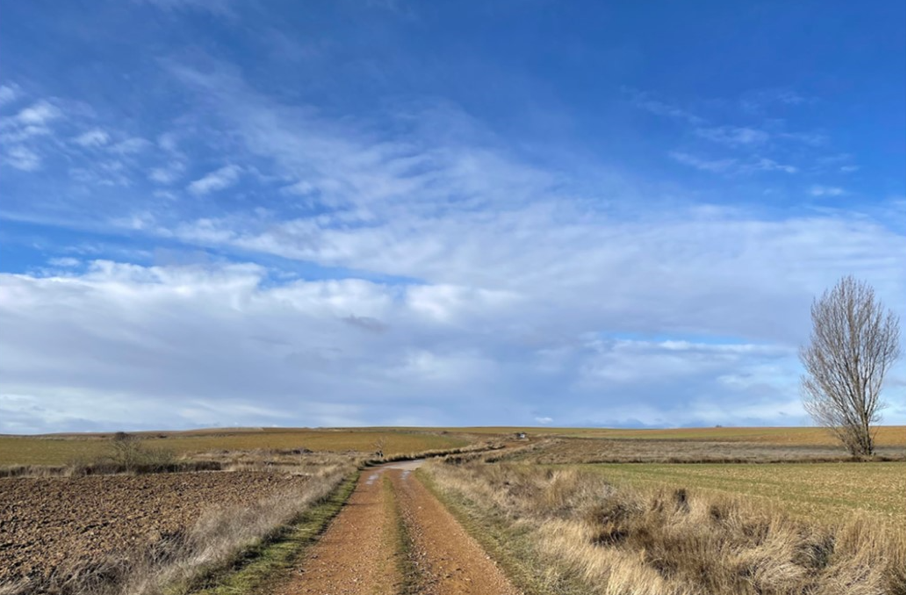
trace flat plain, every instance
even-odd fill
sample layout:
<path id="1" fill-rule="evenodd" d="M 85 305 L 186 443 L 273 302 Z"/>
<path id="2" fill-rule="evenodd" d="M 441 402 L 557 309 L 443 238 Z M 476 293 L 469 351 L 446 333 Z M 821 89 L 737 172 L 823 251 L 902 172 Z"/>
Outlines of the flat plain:
<path id="1" fill-rule="evenodd" d="M 0 462 L 12 476 L 17 465 L 27 477 L 0 477 L 0 593 L 22 595 L 40 587 L 66 595 L 87 592 L 84 582 L 66 591 L 58 580 L 82 575 L 107 582 L 97 595 L 131 594 L 130 576 L 158 586 L 138 593 L 225 593 L 249 595 L 272 592 L 253 580 L 240 590 L 218 586 L 220 577 L 232 576 L 235 560 L 259 560 L 268 585 L 302 575 L 314 568 L 302 542 L 290 546 L 278 540 L 282 531 L 330 499 L 347 519 L 368 489 L 386 498 L 387 527 L 370 527 L 393 552 L 395 595 L 400 585 L 444 585 L 475 570 L 419 545 L 419 538 L 434 521 L 406 513 L 433 502 L 426 491 L 410 502 L 404 497 L 424 481 L 490 555 L 524 593 L 600 593 L 600 584 L 620 585 L 612 593 L 838 593 L 830 587 L 839 575 L 868 589 L 906 589 L 906 575 L 896 570 L 906 558 L 906 448 L 900 445 L 905 427 L 880 427 L 878 458 L 850 463 L 846 451 L 818 428 L 712 428 L 669 430 L 496 428 L 229 429 L 137 433 L 127 443 L 142 455 L 164 450 L 181 463 L 211 463 L 206 472 L 187 466 L 172 472 L 93 468 L 89 463 L 110 457 L 117 442 L 112 434 L 0 437 Z M 398 468 L 383 489 L 368 483 L 374 470 L 356 474 L 374 461 L 377 448 L 389 458 L 452 452 L 414 472 Z M 274 567 L 263 554 L 275 538 L 277 548 L 289 547 Z M 365 514 L 362 527 L 353 523 L 345 539 L 358 542 L 371 521 Z M 306 544 L 326 525 L 332 513 L 304 530 Z M 705 560 L 715 581 L 702 583 L 699 561 Z M 794 573 L 782 584 L 768 580 L 782 572 Z M 359 485 L 349 507 L 341 508 L 352 486 Z M 321 562 L 331 568 L 345 562 L 328 557 Z M 172 576 L 180 577 L 182 588 L 172 589 Z M 344 587 L 331 578 L 331 592 Z"/>
<path id="2" fill-rule="evenodd" d="M 803 446 L 827 446 L 839 448 L 839 443 L 827 430 L 817 427 L 721 427 L 654 429 L 620 429 L 598 428 L 508 427 L 491 427 L 438 428 L 444 430 L 477 434 L 509 434 L 517 432 L 525 432 L 535 436 L 552 436 L 586 438 L 641 440 L 662 440 L 708 442 L 737 442 L 778 445 Z M 881 447 L 906 448 L 906 426 L 878 426 L 875 443 Z"/>
<path id="3" fill-rule="evenodd" d="M 353 451 L 365 453 L 374 452 L 381 444 L 385 455 L 392 456 L 415 452 L 456 448 L 467 445 L 470 441 L 467 437 L 431 431 L 352 430 L 314 429 L 225 429 L 216 430 L 181 432 L 146 432 L 137 434 L 147 446 L 165 450 L 176 456 L 185 456 L 218 450 L 237 451 L 307 449 L 316 452 L 336 452 Z M 0 465 L 66 465 L 76 462 L 95 460 L 109 451 L 109 434 L 83 435 L 11 436 L 0 436 Z"/>

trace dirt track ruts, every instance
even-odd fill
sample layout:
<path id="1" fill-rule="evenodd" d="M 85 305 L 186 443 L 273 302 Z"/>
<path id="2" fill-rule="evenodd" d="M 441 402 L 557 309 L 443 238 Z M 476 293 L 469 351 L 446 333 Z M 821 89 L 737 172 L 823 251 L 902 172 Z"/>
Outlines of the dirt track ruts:
<path id="1" fill-rule="evenodd" d="M 278 595 L 396 595 L 405 587 L 411 592 L 427 595 L 516 595 L 520 593 L 442 504 L 411 472 L 418 464 L 406 463 L 365 470 L 347 504 L 334 520 L 322 538 L 302 559 Z M 402 556 L 407 556 L 415 571 L 406 577 L 402 576 Z M 401 551 L 403 527 L 408 538 L 408 552 Z M 389 477 L 389 486 L 383 481 Z"/>

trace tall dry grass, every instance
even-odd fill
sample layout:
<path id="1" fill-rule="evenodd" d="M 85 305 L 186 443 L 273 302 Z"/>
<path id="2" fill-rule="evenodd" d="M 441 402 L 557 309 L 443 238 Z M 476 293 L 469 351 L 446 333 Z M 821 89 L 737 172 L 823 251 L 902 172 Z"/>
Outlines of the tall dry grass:
<path id="1" fill-rule="evenodd" d="M 332 457 L 330 461 L 319 458 L 319 464 L 299 465 L 292 470 L 292 474 L 309 476 L 304 485 L 248 506 L 230 507 L 211 506 L 189 530 L 162 536 L 159 540 L 134 551 L 117 553 L 96 561 L 61 565 L 49 576 L 42 580 L 25 581 L 16 585 L 0 586 L 0 595 L 22 595 L 39 593 L 50 595 L 170 595 L 187 592 L 195 582 L 214 571 L 231 566 L 243 552 L 256 545 L 272 539 L 309 509 L 326 499 L 356 467 L 340 457 Z"/>
<path id="2" fill-rule="evenodd" d="M 517 464 L 486 464 L 474 462 L 458 465 L 432 465 L 428 470 L 436 486 L 489 518 L 502 519 L 517 529 L 512 532 L 528 540 L 532 559 L 521 561 L 550 584 L 558 582 L 550 577 L 581 585 L 581 592 L 614 595 L 703 595 L 707 594 L 784 595 L 906 595 L 906 536 L 894 530 L 856 517 L 835 526 L 819 526 L 792 520 L 780 511 L 765 509 L 738 499 L 690 493 L 684 490 L 636 491 L 612 486 L 599 474 L 573 468 L 549 469 Z M 526 544 L 512 543 L 524 552 Z"/>

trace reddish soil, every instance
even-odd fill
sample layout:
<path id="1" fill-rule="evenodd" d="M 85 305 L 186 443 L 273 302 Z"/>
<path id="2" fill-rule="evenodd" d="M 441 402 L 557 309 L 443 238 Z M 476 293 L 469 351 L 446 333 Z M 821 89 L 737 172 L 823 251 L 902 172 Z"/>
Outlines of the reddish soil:
<path id="1" fill-rule="evenodd" d="M 0 585 L 13 583 L 20 579 L 46 577 L 60 566 L 98 559 L 111 554 L 124 554 L 160 539 L 189 529 L 206 509 L 216 506 L 242 505 L 289 489 L 306 480 L 300 477 L 258 472 L 182 473 L 131 476 L 93 476 L 77 478 L 0 478 Z"/>
<path id="2" fill-rule="evenodd" d="M 291 578 L 277 593 L 281 595 L 362 595 L 395 594 L 401 581 L 397 561 L 397 549 L 399 538 L 392 498 L 384 483 L 381 470 L 371 469 L 362 474 L 355 490 L 340 513 L 334 520 L 319 542 L 306 554 Z"/>
<path id="3" fill-rule="evenodd" d="M 424 487 L 411 472 L 418 464 L 402 463 L 365 471 L 348 503 L 332 523 L 322 539 L 301 561 L 279 595 L 395 595 L 406 582 L 410 591 L 425 595 L 516 595 L 520 593 L 435 496 Z M 406 530 L 410 551 L 406 553 L 416 569 L 406 577 L 401 576 L 401 526 Z M 384 477 L 389 478 L 389 486 L 384 484 Z"/>
<path id="4" fill-rule="evenodd" d="M 464 529 L 436 497 L 432 494 L 413 476 L 404 471 L 393 471 L 391 477 L 395 491 L 398 495 L 401 513 L 413 546 L 413 556 L 417 562 L 419 573 L 419 592 L 428 595 L 517 595 L 521 592 L 515 588 L 474 539 L 470 537 Z"/>

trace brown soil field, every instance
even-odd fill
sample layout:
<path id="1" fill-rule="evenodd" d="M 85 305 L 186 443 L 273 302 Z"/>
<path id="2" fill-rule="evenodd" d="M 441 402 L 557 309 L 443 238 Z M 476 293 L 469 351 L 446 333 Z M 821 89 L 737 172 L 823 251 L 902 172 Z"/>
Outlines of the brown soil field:
<path id="1" fill-rule="evenodd" d="M 247 504 L 305 483 L 305 477 L 263 472 L 204 472 L 125 476 L 97 476 L 74 478 L 0 478 L 0 585 L 26 578 L 44 578 L 56 568 L 85 561 L 95 561 L 107 555 L 126 555 L 163 538 L 187 531 L 207 509 Z"/>

